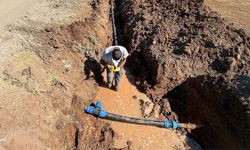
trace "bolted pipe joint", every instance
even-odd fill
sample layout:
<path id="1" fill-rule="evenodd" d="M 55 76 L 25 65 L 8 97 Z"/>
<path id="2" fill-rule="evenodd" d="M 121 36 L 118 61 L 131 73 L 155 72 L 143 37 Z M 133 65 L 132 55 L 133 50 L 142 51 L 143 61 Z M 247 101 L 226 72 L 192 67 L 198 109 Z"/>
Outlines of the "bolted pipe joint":
<path id="1" fill-rule="evenodd" d="M 103 118 L 116 121 L 131 123 L 147 125 L 162 127 L 167 128 L 171 128 L 175 129 L 180 128 L 194 129 L 199 127 L 201 126 L 193 124 L 177 123 L 176 121 L 172 121 L 168 120 L 162 121 L 146 119 L 136 118 L 129 117 L 113 114 L 105 111 L 102 107 L 102 103 L 103 102 L 99 101 L 94 105 L 90 105 L 85 108 L 85 112 L 89 114 L 93 115 L 100 118 Z"/>
<path id="2" fill-rule="evenodd" d="M 173 129 L 177 129 L 179 126 L 177 122 L 175 121 L 171 121 L 168 120 L 164 121 L 164 127 L 167 128 L 171 128 L 172 126 Z"/>
<path id="3" fill-rule="evenodd" d="M 93 114 L 95 107 L 93 106 L 88 106 L 85 108 L 85 112 L 89 114 Z"/>
<path id="4" fill-rule="evenodd" d="M 107 113 L 103 108 L 102 110 L 102 102 L 100 101 L 98 101 L 95 106 L 91 106 L 91 105 L 86 107 L 85 110 L 86 113 L 97 116 L 101 118 L 105 118 Z"/>

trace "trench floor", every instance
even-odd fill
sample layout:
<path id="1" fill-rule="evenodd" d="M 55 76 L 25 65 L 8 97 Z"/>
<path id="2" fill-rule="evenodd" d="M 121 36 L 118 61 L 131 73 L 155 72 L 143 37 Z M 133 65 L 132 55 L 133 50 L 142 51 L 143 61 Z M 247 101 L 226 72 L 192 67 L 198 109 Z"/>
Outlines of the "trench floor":
<path id="1" fill-rule="evenodd" d="M 115 132 L 115 137 L 114 148 L 123 148 L 128 146 L 127 141 L 131 141 L 131 149 L 136 149 L 140 150 L 141 149 L 146 150 L 159 149 L 157 150 L 164 149 L 187 149 L 187 142 L 186 136 L 180 135 L 172 129 L 167 129 L 149 126 L 140 125 L 124 123 L 106 120 L 104 120 L 111 124 L 111 126 Z M 117 92 L 107 88 L 104 85 L 100 87 L 100 89 L 95 101 L 101 100 L 103 104 L 103 108 L 108 112 L 120 115 L 123 115 L 133 117 L 137 117 L 142 118 L 141 108 L 139 100 L 149 101 L 145 94 L 138 91 L 135 86 L 130 83 L 127 77 L 129 75 L 124 74 L 122 78 L 121 85 L 119 91 Z M 106 77 L 106 73 L 104 73 L 105 79 Z M 136 99 L 132 97 L 136 95 Z"/>

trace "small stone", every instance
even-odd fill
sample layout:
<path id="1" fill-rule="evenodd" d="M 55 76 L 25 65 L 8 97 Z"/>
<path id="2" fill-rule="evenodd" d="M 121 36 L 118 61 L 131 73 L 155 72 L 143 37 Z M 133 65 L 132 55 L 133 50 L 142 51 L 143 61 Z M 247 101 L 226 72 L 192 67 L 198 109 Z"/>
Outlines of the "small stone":
<path id="1" fill-rule="evenodd" d="M 45 31 L 47 32 L 51 32 L 52 30 L 52 28 L 50 27 L 45 27 Z"/>
<path id="2" fill-rule="evenodd" d="M 232 71 L 237 62 L 235 58 L 231 57 L 229 57 L 227 61 L 229 66 L 229 70 Z"/>
<path id="3" fill-rule="evenodd" d="M 235 57 L 236 60 L 239 61 L 241 57 L 240 54 L 236 54 Z"/>
<path id="4" fill-rule="evenodd" d="M 249 49 L 245 49 L 244 53 L 248 56 L 250 56 L 250 50 Z"/>
<path id="5" fill-rule="evenodd" d="M 191 48 L 186 46 L 183 51 L 185 54 L 191 55 L 192 53 L 191 49 L 189 49 Z"/>
<path id="6" fill-rule="evenodd" d="M 53 47 L 54 49 L 58 49 L 60 47 L 58 45 L 54 45 Z"/>
<path id="7" fill-rule="evenodd" d="M 239 36 L 238 36 L 234 39 L 237 43 L 241 43 L 243 41 L 241 37 Z"/>
<path id="8" fill-rule="evenodd" d="M 226 49 L 230 49 L 232 46 L 228 43 L 226 44 L 225 44 L 224 48 Z"/>
<path id="9" fill-rule="evenodd" d="M 138 98 L 136 97 L 138 96 L 134 95 L 131 97 L 136 100 Z"/>
<path id="10" fill-rule="evenodd" d="M 151 43 L 156 44 L 157 42 L 155 40 Z"/>
<path id="11" fill-rule="evenodd" d="M 218 45 L 217 44 L 215 41 L 211 40 L 207 40 L 205 44 L 205 47 L 210 48 L 214 48 Z"/>

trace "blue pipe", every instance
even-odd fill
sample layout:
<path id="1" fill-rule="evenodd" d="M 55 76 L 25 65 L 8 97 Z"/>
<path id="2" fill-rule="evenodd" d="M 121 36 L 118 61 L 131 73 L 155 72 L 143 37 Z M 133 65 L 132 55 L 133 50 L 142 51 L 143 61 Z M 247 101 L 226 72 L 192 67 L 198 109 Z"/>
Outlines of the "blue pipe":
<path id="1" fill-rule="evenodd" d="M 162 121 L 155 120 L 143 119 L 128 117 L 117 115 L 110 113 L 106 112 L 102 107 L 102 102 L 100 101 L 98 101 L 95 106 L 92 106 L 90 105 L 85 108 L 85 112 L 92 115 L 102 118 L 118 121 L 130 123 L 142 124 L 147 125 L 162 127 L 167 128 L 171 128 L 176 129 L 180 127 L 180 126 L 177 122 L 168 120 Z"/>

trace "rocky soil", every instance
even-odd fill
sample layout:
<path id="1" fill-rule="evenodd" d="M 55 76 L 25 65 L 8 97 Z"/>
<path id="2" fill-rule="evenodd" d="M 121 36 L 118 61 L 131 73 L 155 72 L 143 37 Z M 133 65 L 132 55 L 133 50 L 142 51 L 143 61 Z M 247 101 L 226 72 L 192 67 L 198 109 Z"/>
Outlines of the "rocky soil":
<path id="1" fill-rule="evenodd" d="M 1 47 L 0 88 L 1 103 L 0 110 L 0 149 L 98 149 L 100 148 L 107 149 L 112 146 L 114 134 L 108 123 L 105 123 L 94 118 L 87 117 L 83 112 L 82 107 L 92 102 L 98 90 L 98 82 L 103 79 L 97 75 L 100 66 L 97 62 L 99 59 L 101 50 L 108 45 L 110 45 L 112 35 L 109 16 L 109 2 L 106 0 L 89 1 L 83 0 L 69 0 L 65 1 L 55 0 L 51 1 L 43 0 L 37 0 L 36 2 L 28 1 L 24 1 L 21 8 L 18 2 L 7 2 L 0 16 L 6 19 L 1 20 L 0 47 Z M 4 16 L 8 11 L 10 19 Z"/>
<path id="2" fill-rule="evenodd" d="M 249 148 L 249 141 L 250 137 L 249 128 L 250 120 L 249 116 L 250 102 L 249 92 L 250 62 L 250 39 L 243 29 L 238 28 L 221 18 L 214 12 L 205 6 L 203 0 L 185 0 L 181 1 L 175 0 L 166 1 L 162 0 L 125 0 L 120 2 L 120 14 L 122 18 L 124 26 L 125 41 L 130 51 L 131 55 L 127 64 L 130 69 L 136 76 L 136 85 L 150 97 L 152 98 L 153 102 L 160 104 L 163 110 L 162 102 L 166 103 L 170 101 L 174 111 L 177 113 L 181 121 L 190 121 L 205 124 L 204 128 L 192 134 L 203 144 L 204 148 Z M 242 123 L 241 125 L 236 125 L 235 120 Z M 229 141 L 226 145 L 222 141 Z M 169 113 L 165 113 L 167 117 Z"/>

